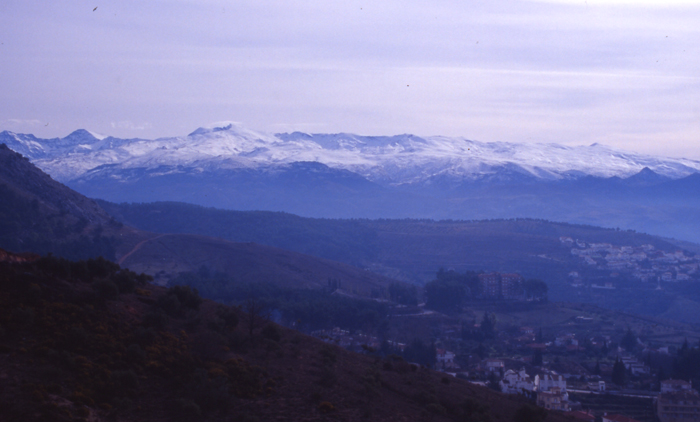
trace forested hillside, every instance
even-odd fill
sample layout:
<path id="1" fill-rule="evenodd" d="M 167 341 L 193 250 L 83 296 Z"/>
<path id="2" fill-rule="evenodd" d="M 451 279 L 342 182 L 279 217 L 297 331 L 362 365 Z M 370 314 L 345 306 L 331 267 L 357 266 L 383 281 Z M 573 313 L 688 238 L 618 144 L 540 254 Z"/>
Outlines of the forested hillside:
<path id="1" fill-rule="evenodd" d="M 10 150 L 4 145 L 0 143 L 0 247 L 15 251 L 30 251 L 38 253 L 49 253 L 75 259 L 103 256 L 109 259 L 115 259 L 115 251 L 118 244 L 116 233 L 121 226 L 93 201 L 73 191 L 52 179 L 19 154 Z"/>
<path id="2" fill-rule="evenodd" d="M 192 421 L 238 420 L 243 421 L 359 421 L 514 421 L 539 421 L 545 412 L 532 408 L 523 398 L 507 396 L 406 362 L 397 357 L 384 358 L 359 355 L 271 323 L 254 308 L 232 308 L 201 299 L 196 291 L 180 286 L 167 289 L 145 283 L 149 279 L 102 259 L 72 262 L 50 257 L 28 259 L 4 253 L 0 266 L 0 419 L 10 421 L 105 421 L 109 420 Z M 551 414 L 548 422 L 563 420 L 561 415 Z"/>
<path id="3" fill-rule="evenodd" d="M 438 269 L 443 268 L 458 271 L 493 271 L 518 273 L 527 278 L 541 279 L 548 284 L 550 299 L 593 303 L 611 308 L 687 321 L 694 320 L 698 315 L 696 283 L 660 279 L 668 274 L 684 273 L 688 281 L 695 280 L 698 245 L 684 243 L 632 231 L 527 219 L 465 221 L 332 219 L 304 218 L 284 213 L 220 210 L 179 203 L 119 204 L 99 203 L 118 220 L 139 228 L 164 233 L 195 233 L 220 237 L 239 242 L 257 242 L 343 262 L 389 277 L 422 285 L 433 280 Z M 597 289 L 608 283 L 615 289 Z M 633 261 L 642 254 L 647 257 L 639 261 Z M 678 259 L 683 262 L 668 264 Z"/>

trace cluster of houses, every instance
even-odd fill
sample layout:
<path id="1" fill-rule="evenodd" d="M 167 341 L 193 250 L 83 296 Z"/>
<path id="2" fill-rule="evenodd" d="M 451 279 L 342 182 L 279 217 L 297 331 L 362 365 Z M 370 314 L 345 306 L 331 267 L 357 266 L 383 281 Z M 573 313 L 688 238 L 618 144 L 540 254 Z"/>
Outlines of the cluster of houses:
<path id="1" fill-rule="evenodd" d="M 536 400 L 538 405 L 550 410 L 571 411 L 571 406 L 568 395 L 566 379 L 561 375 L 553 371 L 545 371 L 532 377 L 523 369 L 518 371 L 510 370 L 505 372 L 499 384 L 502 392 L 509 394 L 536 394 Z M 603 390 L 604 390 L 604 382 L 601 381 Z"/>
<path id="2" fill-rule="evenodd" d="M 580 404 L 569 399 L 569 391 L 599 394 L 606 393 L 606 384 L 600 376 L 577 372 L 576 368 L 550 363 L 540 367 L 529 367 L 527 361 L 491 358 L 481 359 L 476 356 L 463 369 L 455 360 L 456 354 L 448 349 L 437 347 L 435 368 L 459 376 L 465 376 L 478 384 L 486 385 L 486 381 L 474 381 L 478 379 L 485 380 L 495 380 L 502 393 L 526 395 L 540 406 L 549 410 L 566 412 L 576 420 L 593 422 L 597 419 L 593 414 L 582 409 Z M 666 380 L 661 382 L 661 390 L 656 399 L 655 409 L 659 422 L 700 422 L 700 396 L 686 380 Z M 352 350 L 367 351 L 368 347 L 378 349 L 380 345 L 376 337 L 336 328 L 332 330 L 322 330 L 312 334 L 327 341 Z M 530 347 L 550 350 L 576 350 L 582 347 L 575 334 L 563 333 L 557 336 L 554 341 L 540 344 L 534 342 L 536 337 L 535 330 L 529 327 L 522 327 L 519 331 L 519 337 L 510 340 L 520 339 Z M 633 356 L 627 355 L 620 348 L 609 352 L 617 354 L 629 373 L 636 375 L 649 375 L 650 368 Z M 625 415 L 614 414 L 602 415 L 602 422 L 638 422 Z M 587 342 L 599 347 L 609 343 L 610 339 L 605 337 L 587 339 Z M 600 363 L 599 367 L 602 377 L 609 377 L 612 372 L 612 365 Z M 406 345 L 401 343 L 389 342 L 393 350 L 403 350 Z M 656 354 L 667 350 L 654 350 Z M 586 377 L 578 381 L 582 374 Z"/>
<path id="3" fill-rule="evenodd" d="M 571 416 L 579 420 L 594 420 L 594 415 L 581 409 L 580 404 L 569 400 L 566 377 L 554 371 L 548 370 L 543 370 L 533 376 L 527 373 L 525 369 L 516 370 L 510 369 L 504 372 L 504 361 L 496 359 L 487 359 L 484 366 L 489 370 L 504 373 L 499 383 L 502 392 L 508 394 L 521 394 L 536 398 L 537 405 L 552 410 L 571 412 Z M 688 381 L 672 379 L 661 381 L 659 394 L 656 398 L 656 412 L 659 422 L 700 422 L 700 396 Z M 605 414 L 602 419 L 609 422 L 638 422 L 628 416 L 616 414 Z M 605 393 L 606 385 L 604 381 L 600 380 L 588 384 L 588 390 L 597 393 Z M 622 360 L 628 368 L 632 368 L 635 363 L 633 359 Z"/>
<path id="4" fill-rule="evenodd" d="M 626 273 L 644 282 L 675 282 L 688 281 L 700 277 L 700 261 L 695 257 L 688 256 L 682 251 L 667 252 L 655 249 L 653 245 L 631 246 L 616 246 L 606 243 L 588 243 L 568 237 L 560 237 L 560 242 L 567 247 L 571 247 L 572 255 L 577 256 L 589 265 L 601 269 L 605 269 L 620 273 Z M 570 275 L 574 285 L 580 284 L 578 273 L 574 271 Z M 614 286 L 596 286 L 603 288 L 611 288 Z"/>

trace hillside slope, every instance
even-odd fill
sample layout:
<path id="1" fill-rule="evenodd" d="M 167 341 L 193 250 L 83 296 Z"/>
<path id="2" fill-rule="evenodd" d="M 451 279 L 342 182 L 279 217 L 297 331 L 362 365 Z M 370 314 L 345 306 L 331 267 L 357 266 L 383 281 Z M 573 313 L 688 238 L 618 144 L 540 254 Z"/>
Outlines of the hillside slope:
<path id="1" fill-rule="evenodd" d="M 188 290 L 169 290 L 143 283 L 143 278 L 103 261 L 75 263 L 49 258 L 18 264 L 0 262 L 0 327 L 0 420 L 44 421 L 171 420 L 312 421 L 513 421 L 517 412 L 529 408 L 521 398 L 505 396 L 488 389 L 398 360 L 359 355 L 264 321 L 257 313 L 249 320 L 243 312 L 207 301 L 201 301 Z M 566 418 L 553 412 L 546 421 L 557 422 Z M 118 288 L 107 288 L 113 282 Z"/>
<path id="2" fill-rule="evenodd" d="M 173 276 L 183 272 L 195 272 L 203 266 L 210 270 L 226 273 L 239 282 L 268 283 L 287 288 L 308 289 L 322 289 L 327 287 L 329 279 L 338 280 L 341 284 L 340 293 L 369 297 L 373 296 L 384 297 L 389 285 L 398 281 L 353 266 L 325 259 L 260 244 L 232 242 L 216 238 L 195 235 L 175 234 L 167 234 L 153 237 L 140 243 L 127 255 L 121 256 L 119 263 L 135 271 L 154 275 L 157 282 L 166 282 Z"/>
<path id="3" fill-rule="evenodd" d="M 43 254 L 50 252 L 57 255 L 75 258 L 94 257 L 103 255 L 113 260 L 118 242 L 115 235 L 120 225 L 93 201 L 59 183 L 30 163 L 27 159 L 7 148 L 4 144 L 0 144 L 0 247 L 16 251 L 30 251 Z"/>
<path id="4" fill-rule="evenodd" d="M 617 245 L 639 246 L 647 243 L 661 250 L 674 251 L 680 248 L 674 242 L 647 234 L 597 227 L 528 219 L 506 220 L 452 221 L 416 220 L 318 219 L 301 217 L 285 213 L 221 210 L 180 203 L 115 204 L 103 201 L 97 201 L 118 220 L 141 229 L 163 233 L 187 233 L 218 237 L 237 242 L 254 242 L 291 250 L 398 275 L 404 280 L 419 283 L 429 282 L 440 267 L 452 268 L 458 271 L 473 270 L 491 270 L 520 272 L 532 277 L 541 277 L 581 266 L 581 260 L 571 254 L 571 248 L 562 244 L 560 237 L 568 237 L 590 243 L 609 243 Z M 686 244 L 689 248 L 698 245 Z"/>
<path id="5" fill-rule="evenodd" d="M 700 292 L 697 288 L 699 246 L 630 231 L 527 219 L 466 221 L 400 220 L 338 220 L 305 218 L 283 213 L 228 211 L 175 203 L 131 204 L 114 204 L 99 202 L 117 219 L 141 228 L 158 232 L 215 235 L 234 241 L 260 243 L 343 262 L 392 278 L 419 284 L 432 280 L 438 268 L 478 271 L 518 272 L 527 278 L 540 278 L 549 285 L 549 297 L 554 300 L 584 302 L 647 315 L 660 315 L 691 323 L 698 315 Z M 613 289 L 601 289 L 608 282 Z"/>
<path id="6" fill-rule="evenodd" d="M 95 202 L 55 181 L 20 155 L 0 145 L 0 247 L 17 252 L 49 253 L 75 259 L 101 256 L 123 264 L 138 271 L 158 276 L 158 281 L 164 283 L 183 272 L 193 272 L 203 267 L 225 273 L 242 282 L 269 283 L 288 288 L 326 288 L 329 279 L 337 280 L 342 284 L 341 292 L 352 295 L 382 297 L 393 280 L 349 265 L 264 245 L 236 243 L 211 237 L 188 235 L 158 235 L 146 230 L 139 230 L 116 221 Z"/>

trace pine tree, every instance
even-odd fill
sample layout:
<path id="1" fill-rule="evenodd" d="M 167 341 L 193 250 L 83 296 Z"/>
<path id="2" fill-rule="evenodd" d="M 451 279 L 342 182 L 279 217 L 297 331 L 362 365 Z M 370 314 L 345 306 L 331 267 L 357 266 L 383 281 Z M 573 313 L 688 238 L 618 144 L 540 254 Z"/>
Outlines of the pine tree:
<path id="1" fill-rule="evenodd" d="M 495 336 L 496 317 L 495 314 L 490 314 L 487 312 L 485 312 L 481 324 L 481 331 L 485 338 L 491 338 Z"/>
<path id="2" fill-rule="evenodd" d="M 535 349 L 534 354 L 532 361 L 533 366 L 540 366 L 543 364 L 543 360 L 542 351 L 539 349 Z"/>
<path id="3" fill-rule="evenodd" d="M 624 386 L 626 379 L 626 369 L 622 361 L 618 358 L 615 363 L 613 367 L 612 376 L 612 382 L 620 386 Z"/>
<path id="4" fill-rule="evenodd" d="M 637 342 L 637 338 L 634 332 L 633 333 L 630 327 L 627 332 L 623 337 L 620 343 L 621 343 L 622 348 L 623 347 L 629 352 L 633 351 L 636 346 Z"/>

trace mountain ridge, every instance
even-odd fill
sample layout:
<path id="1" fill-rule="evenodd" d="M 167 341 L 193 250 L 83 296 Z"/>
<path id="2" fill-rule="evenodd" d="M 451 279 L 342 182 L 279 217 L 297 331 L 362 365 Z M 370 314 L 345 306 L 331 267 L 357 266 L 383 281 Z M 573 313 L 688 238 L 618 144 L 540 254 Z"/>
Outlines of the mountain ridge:
<path id="1" fill-rule="evenodd" d="M 635 230 L 700 243 L 700 205 L 699 161 L 655 157 L 618 150 L 598 144 L 576 147 L 548 144 L 481 143 L 464 138 L 422 137 L 406 134 L 391 136 L 362 136 L 353 134 L 259 133 L 232 122 L 198 129 L 185 136 L 154 139 L 122 139 L 97 136 L 86 131 L 77 131 L 62 140 L 40 140 L 34 136 L 0 132 L 0 141 L 27 153 L 32 162 L 71 188 L 87 196 L 114 202 L 177 201 L 224 209 L 282 211 L 312 218 L 415 218 L 475 220 L 493 218 L 533 218 Z"/>
<path id="2" fill-rule="evenodd" d="M 185 136 L 153 139 L 123 139 L 99 136 L 81 128 L 63 138 L 40 139 L 33 136 L 5 131 L 0 134 L 0 141 L 35 161 L 38 166 L 62 181 L 76 179 L 86 172 L 106 164 L 116 164 L 121 168 L 150 168 L 160 165 L 182 165 L 197 168 L 215 165 L 222 168 L 261 167 L 303 161 L 315 161 L 337 169 L 349 170 L 379 184 L 394 185 L 419 183 L 437 175 L 473 179 L 496 173 L 504 167 L 545 180 L 574 179 L 581 175 L 630 177 L 646 167 L 663 176 L 675 179 L 700 171 L 700 161 L 657 157 L 619 150 L 599 144 L 572 147 L 555 144 L 523 144 L 503 142 L 480 142 L 461 137 L 430 136 L 424 137 L 407 134 L 388 136 L 364 136 L 346 133 L 328 134 L 289 133 L 267 134 L 230 123 L 224 126 L 198 129 Z"/>

